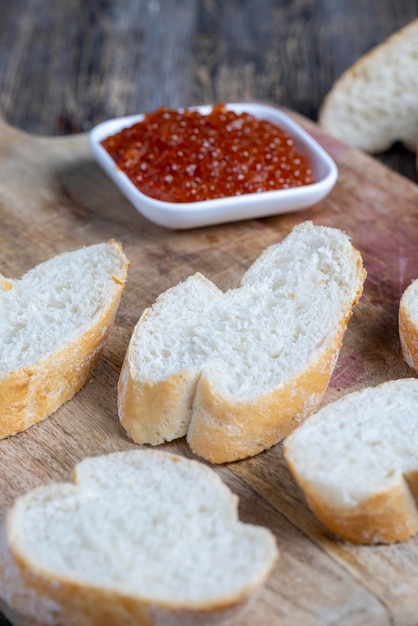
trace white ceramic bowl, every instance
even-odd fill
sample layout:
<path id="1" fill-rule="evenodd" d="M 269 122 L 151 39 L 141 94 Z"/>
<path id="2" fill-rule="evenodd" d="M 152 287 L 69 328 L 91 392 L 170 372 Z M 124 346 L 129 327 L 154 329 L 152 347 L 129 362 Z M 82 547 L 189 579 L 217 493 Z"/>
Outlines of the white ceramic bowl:
<path id="1" fill-rule="evenodd" d="M 269 191 L 188 203 L 176 203 L 157 200 L 142 193 L 117 166 L 115 162 L 101 144 L 105 138 L 143 119 L 144 115 L 136 115 L 113 119 L 99 124 L 90 131 L 90 143 L 95 157 L 101 166 L 139 212 L 155 223 L 170 228 L 183 229 L 247 219 L 257 218 L 299 210 L 312 205 L 324 198 L 332 189 L 336 181 L 338 173 L 335 163 L 319 144 L 291 118 L 276 108 L 261 104 L 251 103 L 232 103 L 225 106 L 237 113 L 246 112 L 256 117 L 268 120 L 285 130 L 294 139 L 296 150 L 309 158 L 316 182 L 312 184 L 299 187 Z M 208 114 L 212 108 L 211 104 L 192 108 L 203 114 Z"/>

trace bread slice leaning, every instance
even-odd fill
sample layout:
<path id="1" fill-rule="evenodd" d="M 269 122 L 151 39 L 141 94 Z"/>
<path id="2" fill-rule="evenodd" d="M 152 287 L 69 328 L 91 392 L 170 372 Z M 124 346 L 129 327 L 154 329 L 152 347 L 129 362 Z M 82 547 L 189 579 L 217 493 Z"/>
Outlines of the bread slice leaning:
<path id="1" fill-rule="evenodd" d="M 0 438 L 13 435 L 44 419 L 75 394 L 87 381 L 101 354 L 106 339 L 114 319 L 127 276 L 128 261 L 119 243 L 110 242 L 91 246 L 59 255 L 31 269 L 19 281 L 0 276 L 0 317 L 2 321 L 0 332 Z"/>
<path id="2" fill-rule="evenodd" d="M 353 306 L 361 295 L 365 275 L 360 254 L 351 244 L 348 236 L 341 231 L 305 222 L 296 227 L 283 241 L 268 248 L 244 275 L 238 288 L 223 292 L 201 274 L 196 274 L 161 295 L 153 306 L 145 311 L 134 329 L 121 372 L 118 390 L 118 404 L 121 423 L 136 443 L 155 445 L 185 435 L 193 451 L 210 462 L 221 463 L 254 455 L 280 441 L 302 420 L 316 409 L 329 382 Z"/>
<path id="3" fill-rule="evenodd" d="M 418 514 L 416 500 L 418 496 L 418 379 L 401 379 L 384 383 L 379 386 L 352 393 L 321 409 L 291 434 L 284 444 L 284 454 L 292 473 L 302 489 L 313 512 L 330 530 L 344 540 L 360 544 L 391 543 L 405 540 L 418 532 Z"/>
<path id="4" fill-rule="evenodd" d="M 278 556 L 275 538 L 268 529 L 239 522 L 237 512 L 237 499 L 213 470 L 195 461 L 157 450 L 131 450 L 83 460 L 75 469 L 72 483 L 56 483 L 38 488 L 17 500 L 8 512 L 2 531 L 0 559 L 0 594 L 13 609 L 28 619 L 44 625 L 75 626 L 184 626 L 226 624 L 242 609 L 267 578 Z"/>
<path id="5" fill-rule="evenodd" d="M 325 99 L 320 111 L 319 122 L 327 132 L 353 146 L 372 153 L 383 151 L 397 141 L 401 141 L 411 150 L 415 151 L 418 141 L 418 20 L 414 20 L 361 58 L 338 79 Z"/>
<path id="6" fill-rule="evenodd" d="M 406 363 L 418 374 L 418 278 L 409 285 L 402 295 L 400 303 L 399 314 L 399 333 L 403 357 Z"/>

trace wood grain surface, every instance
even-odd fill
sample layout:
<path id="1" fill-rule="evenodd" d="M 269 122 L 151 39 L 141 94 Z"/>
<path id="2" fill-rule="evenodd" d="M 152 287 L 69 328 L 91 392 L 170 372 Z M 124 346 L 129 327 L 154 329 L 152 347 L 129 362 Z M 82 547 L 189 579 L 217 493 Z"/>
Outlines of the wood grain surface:
<path id="1" fill-rule="evenodd" d="M 0 198 L 0 268 L 4 274 L 16 278 L 35 264 L 59 252 L 113 238 L 121 241 L 132 266 L 116 321 L 102 360 L 85 388 L 47 420 L 14 437 L 0 441 L 0 509 L 8 506 L 17 495 L 48 480 L 65 478 L 78 460 L 93 454 L 134 447 L 119 424 L 116 408 L 116 387 L 121 364 L 133 327 L 144 308 L 152 303 L 159 293 L 199 269 L 223 289 L 236 285 L 242 273 L 267 245 L 282 239 L 293 226 L 303 220 L 344 228 L 363 255 L 368 274 L 364 294 L 351 319 L 337 366 L 324 402 L 330 402 L 355 388 L 413 374 L 402 361 L 397 328 L 398 299 L 408 283 L 418 274 L 418 191 L 416 185 L 365 156 L 323 135 L 312 122 L 303 122 L 335 159 L 341 172 L 336 187 L 326 200 L 303 212 L 188 231 L 172 231 L 158 227 L 137 214 L 92 160 L 85 135 L 51 138 L 33 137 L 2 124 L 0 128 Z M 418 570 L 418 537 L 394 546 L 358 547 L 336 541 L 315 520 L 287 470 L 280 444 L 252 459 L 214 468 L 240 497 L 241 519 L 269 527 L 276 535 L 282 556 L 260 598 L 238 626 L 262 624 L 321 626 L 330 624 L 416 625 Z M 181 440 L 164 447 L 190 457 L 188 446 Z"/>
<path id="2" fill-rule="evenodd" d="M 65 477 L 77 461 L 88 455 L 133 447 L 118 423 L 116 412 L 116 386 L 121 363 L 133 328 L 142 310 L 167 288 L 197 270 L 202 272 L 224 289 L 236 285 L 242 273 L 266 246 L 281 239 L 297 223 L 305 219 L 345 229 L 362 252 L 368 272 L 364 295 L 352 318 L 325 402 L 364 386 L 413 374 L 402 361 L 397 330 L 399 296 L 412 278 L 418 277 L 418 196 L 414 157 L 398 145 L 378 158 L 392 169 L 323 135 L 311 121 L 303 122 L 337 161 L 340 173 L 336 187 L 325 201 L 301 213 L 182 232 L 162 229 L 145 220 L 126 201 L 93 161 L 84 134 L 95 124 L 112 117 L 149 110 L 164 104 L 172 107 L 207 102 L 256 99 L 284 106 L 315 121 L 322 100 L 336 78 L 363 53 L 418 15 L 417 0 L 247 0 L 4 0 L 0 1 L 0 111 L 8 124 L 0 123 L 0 272 L 15 277 L 58 252 L 113 238 L 121 241 L 132 264 L 119 313 L 102 359 L 90 382 L 74 399 L 43 423 L 0 444 L 0 509 L 6 507 L 16 495 L 40 483 Z M 282 557 L 257 603 L 237 626 L 269 626 L 376 625 L 417 626 L 418 537 L 396 546 L 356 547 L 333 540 L 313 517 L 288 472 L 279 445 L 257 457 L 216 469 L 239 496 L 241 519 L 266 525 L 276 534 Z M 186 455 L 191 455 L 184 441 L 165 446 Z M 0 615 L 0 626 L 8 624 Z"/>

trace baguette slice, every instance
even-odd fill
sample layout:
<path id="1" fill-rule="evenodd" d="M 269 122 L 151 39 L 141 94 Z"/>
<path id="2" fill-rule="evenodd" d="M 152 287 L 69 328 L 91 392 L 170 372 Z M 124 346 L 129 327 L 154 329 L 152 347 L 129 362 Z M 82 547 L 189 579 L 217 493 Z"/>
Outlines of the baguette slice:
<path id="1" fill-rule="evenodd" d="M 325 99 L 319 114 L 319 122 L 326 131 L 350 145 L 372 153 L 379 152 L 387 149 L 398 140 L 402 142 L 411 150 L 415 152 L 418 140 L 418 20 L 414 20 L 364 56 L 345 72 L 335 84 Z"/>
<path id="2" fill-rule="evenodd" d="M 2 357 L 0 363 L 0 438 L 15 434 L 46 418 L 68 400 L 85 384 L 97 362 L 114 319 L 127 276 L 128 262 L 119 243 L 109 242 L 84 248 L 57 256 L 31 269 L 18 281 L 0 276 L 0 352 Z"/>
<path id="3" fill-rule="evenodd" d="M 403 357 L 406 363 L 418 374 L 418 279 L 410 284 L 401 297 L 399 312 L 399 332 Z"/>
<path id="4" fill-rule="evenodd" d="M 227 623 L 245 606 L 269 575 L 278 555 L 275 539 L 268 529 L 239 522 L 237 511 L 238 500 L 213 470 L 198 462 L 157 450 L 131 450 L 83 460 L 75 469 L 72 483 L 56 483 L 38 488 L 16 500 L 4 522 L 0 557 L 0 594 L 15 612 L 26 617 L 30 624 L 73 626 L 201 626 Z"/>
<path id="5" fill-rule="evenodd" d="M 278 442 L 319 405 L 334 367 L 347 323 L 352 314 L 352 308 L 361 295 L 365 274 L 360 256 L 343 232 L 305 222 L 294 229 L 283 242 L 267 249 L 245 274 L 238 288 L 223 292 L 201 274 L 196 274 L 161 295 L 153 306 L 145 311 L 134 329 L 121 372 L 118 390 L 119 415 L 122 424 L 135 442 L 154 445 L 186 435 L 193 452 L 212 462 L 223 463 L 254 455 Z"/>
<path id="6" fill-rule="evenodd" d="M 373 388 L 368 388 L 350 394 L 320 410 L 297 429 L 284 443 L 284 454 L 293 475 L 302 489 L 313 512 L 332 532 L 345 540 L 359 544 L 392 543 L 405 540 L 418 532 L 418 515 L 416 501 L 418 493 L 418 379 L 402 379 L 385 383 Z"/>

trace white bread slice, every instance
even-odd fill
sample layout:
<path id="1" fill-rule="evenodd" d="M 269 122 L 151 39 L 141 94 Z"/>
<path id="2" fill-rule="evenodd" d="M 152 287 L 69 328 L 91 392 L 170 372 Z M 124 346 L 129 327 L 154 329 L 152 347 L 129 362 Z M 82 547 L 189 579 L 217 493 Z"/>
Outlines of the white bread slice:
<path id="1" fill-rule="evenodd" d="M 240 522 L 237 513 L 238 499 L 213 470 L 198 462 L 157 450 L 132 450 L 84 460 L 76 466 L 72 483 L 56 483 L 38 488 L 17 499 L 9 511 L 4 525 L 0 556 L 0 594 L 13 609 L 36 624 L 68 626 L 184 626 L 225 624 L 242 609 L 267 578 L 278 556 L 275 538 L 268 529 Z"/>
<path id="2" fill-rule="evenodd" d="M 302 489 L 313 512 L 330 530 L 344 540 L 362 544 L 389 543 L 405 540 L 418 532 L 418 514 L 416 502 L 418 494 L 418 379 L 400 379 L 352 393 L 324 407 L 293 432 L 284 444 L 284 454 L 293 475 Z"/>
<path id="3" fill-rule="evenodd" d="M 401 141 L 411 150 L 415 151 L 418 140 L 418 19 L 412 22 L 365 55 L 346 71 L 334 85 L 325 99 L 319 114 L 319 122 L 327 132 L 353 146 L 371 153 L 379 152 L 389 148 L 395 141 Z"/>
<path id="4" fill-rule="evenodd" d="M 200 274 L 196 274 L 161 295 L 153 306 L 145 311 L 134 329 L 121 372 L 118 391 L 119 416 L 122 424 L 136 443 L 156 445 L 186 434 L 193 452 L 212 462 L 221 463 L 254 455 L 280 441 L 302 420 L 316 409 L 329 382 L 353 306 L 361 295 L 365 274 L 360 256 L 342 231 L 305 222 L 294 228 L 284 241 L 268 248 L 245 274 L 238 288 L 223 292 Z"/>
<path id="5" fill-rule="evenodd" d="M 128 262 L 119 243 L 110 242 L 91 246 L 59 255 L 31 269 L 18 281 L 0 276 L 0 317 L 2 321 L 0 332 L 0 438 L 15 434 L 44 419 L 75 394 L 87 381 L 100 356 L 109 331 L 114 319 L 127 276 Z"/>
<path id="6" fill-rule="evenodd" d="M 418 278 L 410 284 L 404 292 L 401 298 L 399 312 L 399 332 L 403 357 L 406 363 L 418 374 Z"/>

